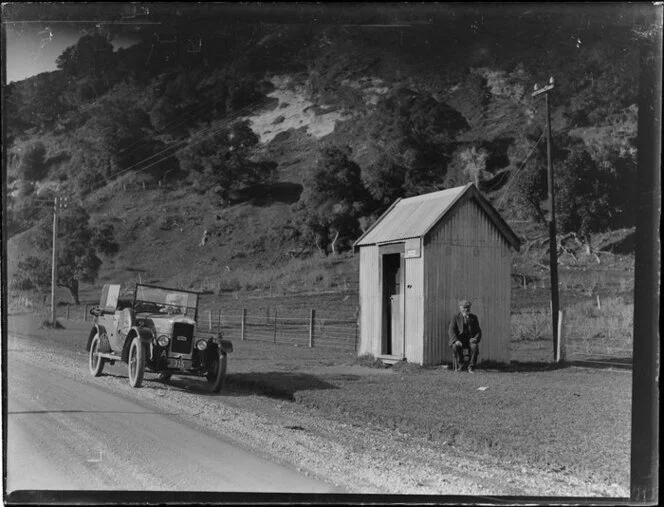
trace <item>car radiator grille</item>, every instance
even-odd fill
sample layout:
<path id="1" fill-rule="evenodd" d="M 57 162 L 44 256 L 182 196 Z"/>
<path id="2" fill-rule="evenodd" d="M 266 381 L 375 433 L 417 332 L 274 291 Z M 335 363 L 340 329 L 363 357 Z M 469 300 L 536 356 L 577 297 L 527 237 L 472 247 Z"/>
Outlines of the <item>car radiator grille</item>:
<path id="1" fill-rule="evenodd" d="M 172 352 L 177 353 L 190 354 L 192 351 L 192 347 L 194 331 L 194 325 L 183 323 L 175 323 L 173 330 L 173 339 L 171 348 Z"/>

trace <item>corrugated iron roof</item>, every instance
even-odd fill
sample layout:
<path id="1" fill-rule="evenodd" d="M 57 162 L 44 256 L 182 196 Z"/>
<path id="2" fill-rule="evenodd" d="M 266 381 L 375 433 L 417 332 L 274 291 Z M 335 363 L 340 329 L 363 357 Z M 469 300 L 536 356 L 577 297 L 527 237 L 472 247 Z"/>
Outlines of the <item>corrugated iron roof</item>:
<path id="1" fill-rule="evenodd" d="M 356 246 L 399 240 L 423 236 L 429 229 L 445 212 L 465 190 L 467 186 L 462 186 L 403 199 L 397 200 L 385 214 L 377 220 L 372 228 L 356 242 Z"/>
<path id="2" fill-rule="evenodd" d="M 512 245 L 518 250 L 520 242 L 518 238 L 491 205 L 481 194 L 471 182 L 467 185 L 398 200 L 394 202 L 386 212 L 355 242 L 354 247 L 422 237 L 452 209 L 457 201 L 465 194 L 470 191 Z"/>

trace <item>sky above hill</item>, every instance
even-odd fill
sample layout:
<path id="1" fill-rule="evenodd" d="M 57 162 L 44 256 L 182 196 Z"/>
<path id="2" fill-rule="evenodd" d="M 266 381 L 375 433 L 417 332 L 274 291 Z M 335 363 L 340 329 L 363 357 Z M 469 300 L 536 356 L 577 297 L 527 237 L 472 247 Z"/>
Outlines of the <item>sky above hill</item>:
<path id="1" fill-rule="evenodd" d="M 56 60 L 66 48 L 73 45 L 84 35 L 92 34 L 99 29 L 95 23 L 25 21 L 17 22 L 2 20 L 5 27 L 6 45 L 5 69 L 7 83 L 14 81 L 19 81 L 43 72 L 56 70 Z M 128 35 L 115 35 L 111 41 L 116 50 L 121 47 L 127 47 L 139 41 Z"/>
<path id="2" fill-rule="evenodd" d="M 524 23 L 530 23 L 535 31 L 538 23 L 551 23 L 550 15 L 564 15 L 559 21 L 574 25 L 564 42 L 578 42 L 576 17 L 589 20 L 599 18 L 613 22 L 630 24 L 647 15 L 647 9 L 629 5 L 572 7 L 567 3 L 515 4 L 495 4 L 451 3 L 421 4 L 393 3 L 386 6 L 376 3 L 359 3 L 349 10 L 342 4 L 284 3 L 279 5 L 262 3 L 196 3 L 174 2 L 145 3 L 85 2 L 53 2 L 48 3 L 8 2 L 2 4 L 2 22 L 5 38 L 3 59 L 8 83 L 56 69 L 56 60 L 66 48 L 76 43 L 82 36 L 100 32 L 106 35 L 116 49 L 134 44 L 141 38 L 151 41 L 158 32 L 167 33 L 173 30 L 186 29 L 188 36 L 198 36 L 205 32 L 209 38 L 221 24 L 304 24 L 324 26 L 359 26 L 374 27 L 397 26 L 413 27 L 424 26 L 447 27 L 465 23 L 480 34 L 484 20 L 499 20 L 498 27 L 513 25 L 523 28 Z"/>

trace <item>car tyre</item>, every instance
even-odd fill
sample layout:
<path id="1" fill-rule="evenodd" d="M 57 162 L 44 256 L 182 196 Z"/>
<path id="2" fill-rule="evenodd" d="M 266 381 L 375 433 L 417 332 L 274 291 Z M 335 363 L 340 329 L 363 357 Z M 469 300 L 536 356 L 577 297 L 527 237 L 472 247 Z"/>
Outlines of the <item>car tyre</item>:
<path id="1" fill-rule="evenodd" d="M 128 368 L 129 382 L 132 387 L 137 388 L 141 386 L 144 375 L 145 365 L 145 355 L 143 346 L 139 336 L 133 338 L 130 346 L 128 358 Z"/>
<path id="2" fill-rule="evenodd" d="M 106 362 L 105 358 L 99 356 L 100 343 L 101 341 L 98 332 L 94 337 L 91 343 L 89 353 L 89 366 L 90 372 L 95 378 L 101 375 Z"/>
<path id="3" fill-rule="evenodd" d="M 212 359 L 211 360 L 208 368 L 207 379 L 208 383 L 212 384 L 211 391 L 217 394 L 223 387 L 225 380 L 227 365 L 227 355 L 221 349 L 217 348 Z"/>

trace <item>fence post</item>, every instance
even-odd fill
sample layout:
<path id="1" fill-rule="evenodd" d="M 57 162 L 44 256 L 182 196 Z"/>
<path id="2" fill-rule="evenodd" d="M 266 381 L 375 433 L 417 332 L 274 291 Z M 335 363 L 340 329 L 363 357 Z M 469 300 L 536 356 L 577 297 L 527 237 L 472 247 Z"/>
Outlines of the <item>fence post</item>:
<path id="1" fill-rule="evenodd" d="M 247 312 L 246 308 L 242 308 L 241 328 L 241 341 L 245 341 L 246 337 L 245 338 L 246 318 Z"/>
<path id="2" fill-rule="evenodd" d="M 277 310 L 275 307 L 274 314 L 274 337 L 273 341 L 276 345 L 277 337 Z"/>
<path id="3" fill-rule="evenodd" d="M 359 305 L 356 306 L 355 319 L 355 350 L 357 353 L 358 347 L 358 342 L 360 327 L 360 323 L 361 309 Z"/>
<path id="4" fill-rule="evenodd" d="M 315 313 L 315 309 L 311 309 L 310 312 L 309 333 L 309 347 L 312 348 L 314 347 L 314 327 Z"/>
<path id="5" fill-rule="evenodd" d="M 218 324 L 219 330 L 221 333 L 222 325 L 222 312 L 221 308 L 219 308 L 218 317 Z"/>
<path id="6" fill-rule="evenodd" d="M 564 311 L 560 310 L 558 317 L 558 339 L 557 346 L 558 344 L 557 355 L 557 362 L 561 363 L 566 361 L 566 345 L 564 342 L 565 336 L 563 328 Z"/>
<path id="7" fill-rule="evenodd" d="M 597 302 L 597 307 L 600 311 L 601 309 L 600 295 L 598 293 L 596 298 Z"/>
<path id="8" fill-rule="evenodd" d="M 83 321 L 86 322 L 87 322 L 87 316 L 88 312 L 87 308 L 87 304 L 84 304 L 83 315 Z"/>
<path id="9" fill-rule="evenodd" d="M 212 329 L 212 319 L 211 310 L 208 310 L 208 314 L 209 328 L 210 332 Z"/>

